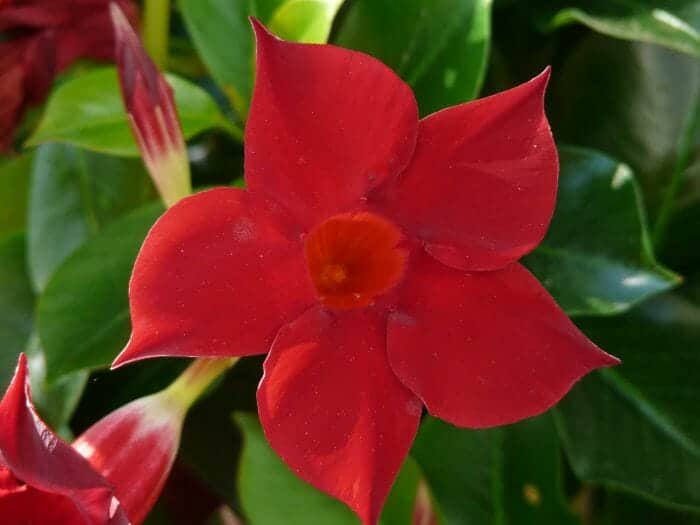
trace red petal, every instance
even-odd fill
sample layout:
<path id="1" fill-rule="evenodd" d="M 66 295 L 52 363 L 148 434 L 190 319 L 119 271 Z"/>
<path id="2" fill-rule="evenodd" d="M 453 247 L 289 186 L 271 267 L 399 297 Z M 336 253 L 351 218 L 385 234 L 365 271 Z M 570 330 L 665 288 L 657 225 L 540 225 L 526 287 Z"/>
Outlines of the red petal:
<path id="1" fill-rule="evenodd" d="M 22 114 L 25 101 L 25 69 L 22 63 L 22 56 L 24 47 L 14 42 L 1 42 L 0 47 L 0 151 L 7 150 L 11 147 L 14 130 Z"/>
<path id="2" fill-rule="evenodd" d="M 136 261 L 129 288 L 133 332 L 129 344 L 115 362 L 115 366 L 147 357 L 164 356 L 214 357 L 259 354 L 267 352 L 278 329 L 285 323 L 295 318 L 316 300 L 314 290 L 307 272 L 298 231 L 294 230 L 288 217 L 266 200 L 239 189 L 219 188 L 182 199 L 159 219 L 146 238 Z"/>
<path id="3" fill-rule="evenodd" d="M 389 368 L 385 351 L 385 320 L 368 309 L 340 313 L 339 315 L 317 306 L 281 330 L 265 363 L 265 373 L 258 391 L 258 407 L 262 425 L 272 446 L 296 473 L 311 484 L 344 502 L 357 513 L 365 524 L 375 524 L 391 486 L 415 436 L 421 413 L 421 403 L 400 384 Z"/>
<path id="4" fill-rule="evenodd" d="M 410 89 L 392 71 L 375 59 L 364 54 L 327 45 L 310 45 L 285 42 L 274 37 L 258 22 L 253 20 L 257 41 L 257 77 L 245 139 L 246 181 L 251 190 L 266 193 L 287 207 L 307 227 L 333 214 L 355 209 L 362 198 L 388 176 L 397 174 L 406 167 L 414 150 L 418 121 L 417 105 Z"/>
<path id="5" fill-rule="evenodd" d="M 103 525 L 104 521 L 97 524 L 82 514 L 69 497 L 41 491 L 26 485 L 22 484 L 10 492 L 0 491 L 0 514 L 3 524 L 39 524 L 62 525 Z"/>
<path id="6" fill-rule="evenodd" d="M 602 351 L 586 338 L 565 315 L 535 278 L 521 264 L 515 263 L 499 271 L 470 274 L 449 268 L 423 254 L 417 254 L 399 299 L 397 312 L 390 314 L 388 333 L 388 350 L 390 362 L 399 379 L 422 399 L 431 413 L 456 425 L 467 427 L 486 427 L 510 423 L 543 412 L 559 401 L 577 380 L 596 368 L 618 364 L 618 360 Z"/>
<path id="7" fill-rule="evenodd" d="M 501 268 L 532 250 L 543 239 L 554 209 L 558 169 L 557 154 L 543 106 L 544 93 L 549 75 L 547 70 L 536 78 L 511 90 L 435 113 L 420 122 L 418 141 L 414 157 L 406 172 L 377 196 L 377 206 L 403 226 L 407 231 L 426 242 L 428 251 L 444 263 L 465 270 L 488 270 Z"/>
<path id="8" fill-rule="evenodd" d="M 169 474 L 179 446 L 184 410 L 162 393 L 139 399 L 120 408 L 99 421 L 91 427 L 73 443 L 73 448 L 89 461 L 93 468 L 108 480 L 114 488 L 115 494 L 133 525 L 141 524 L 156 501 Z"/>
<path id="9" fill-rule="evenodd" d="M 71 499 L 72 505 L 65 502 L 65 514 L 82 516 L 85 524 L 100 525 L 124 525 L 128 523 L 112 494 L 111 488 L 105 479 L 95 472 L 85 460 L 51 431 L 37 415 L 30 399 L 26 358 L 22 353 L 13 379 L 0 404 L 0 467 L 4 467 L 38 494 L 49 493 L 43 500 L 47 504 L 57 501 L 59 495 Z"/>

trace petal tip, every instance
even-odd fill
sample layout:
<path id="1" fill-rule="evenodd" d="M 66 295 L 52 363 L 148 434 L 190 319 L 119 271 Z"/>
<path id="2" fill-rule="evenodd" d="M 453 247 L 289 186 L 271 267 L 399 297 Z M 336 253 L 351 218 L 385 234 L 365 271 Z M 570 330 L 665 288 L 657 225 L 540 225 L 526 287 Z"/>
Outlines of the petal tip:
<path id="1" fill-rule="evenodd" d="M 113 27 L 115 32 L 116 39 L 119 40 L 122 36 L 124 31 L 128 31 L 131 30 L 131 26 L 126 16 L 122 10 L 116 2 L 112 1 L 109 5 L 109 9 Z"/>
<path id="2" fill-rule="evenodd" d="M 140 358 L 133 355 L 134 353 L 131 349 L 131 340 L 122 351 L 118 355 L 113 361 L 110 366 L 110 370 L 115 370 L 123 366 L 131 363 L 138 360 Z"/>
<path id="3" fill-rule="evenodd" d="M 622 364 L 622 360 L 621 359 L 602 350 L 599 351 L 602 353 L 601 360 L 601 367 L 611 367 L 616 366 Z"/>
<path id="4" fill-rule="evenodd" d="M 248 19 L 253 29 L 257 42 L 263 39 L 278 39 L 259 19 L 254 16 L 249 16 Z"/>
<path id="5" fill-rule="evenodd" d="M 547 65 L 541 72 L 530 80 L 527 84 L 530 84 L 544 95 L 550 79 L 551 77 L 551 66 Z"/>

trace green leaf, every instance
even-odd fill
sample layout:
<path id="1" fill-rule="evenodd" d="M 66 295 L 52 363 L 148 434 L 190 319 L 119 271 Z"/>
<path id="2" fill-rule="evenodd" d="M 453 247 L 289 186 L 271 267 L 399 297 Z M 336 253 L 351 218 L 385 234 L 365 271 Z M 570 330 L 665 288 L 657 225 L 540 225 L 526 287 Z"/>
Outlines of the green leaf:
<path id="1" fill-rule="evenodd" d="M 275 523 L 295 524 L 324 523 L 356 525 L 358 521 L 352 512 L 340 502 L 318 491 L 292 473 L 267 443 L 257 419 L 252 414 L 238 413 L 235 418 L 244 436 L 244 445 L 239 468 L 239 496 L 250 525 L 265 525 Z"/>
<path id="2" fill-rule="evenodd" d="M 623 316 L 612 318 L 590 318 L 580 324 L 587 334 L 603 348 L 621 358 L 622 365 L 589 376 L 573 389 L 556 410 L 559 429 L 573 467 L 579 477 L 589 481 L 628 489 L 667 504 L 700 510 L 700 420 L 698 413 L 700 394 L 697 371 L 700 367 L 700 304 L 677 293 L 670 293 L 646 302 Z"/>
<path id="3" fill-rule="evenodd" d="M 60 142 L 72 144 L 96 151 L 121 156 L 139 156 L 139 151 L 131 132 L 119 89 L 116 68 L 108 67 L 89 71 L 72 78 L 54 90 L 49 100 L 43 117 L 27 144 L 31 146 L 46 142 Z M 174 75 L 166 74 L 166 78 L 173 89 L 176 104 L 185 138 L 189 138 L 206 129 L 222 125 L 223 119 L 213 99 L 202 89 L 188 81 Z"/>
<path id="4" fill-rule="evenodd" d="M 475 524 L 498 525 L 509 523 L 524 525 L 530 524 L 555 525 L 574 524 L 578 522 L 564 505 L 560 484 L 560 463 L 557 437 L 549 414 L 510 426 L 487 430 L 460 429 L 429 416 L 422 424 L 412 452 L 423 472 L 447 525 Z"/>
<path id="5" fill-rule="evenodd" d="M 24 230 L 26 221 L 29 186 L 29 176 L 32 159 L 30 155 L 24 155 L 0 161 L 0 236 Z"/>
<path id="6" fill-rule="evenodd" d="M 427 114 L 448 106 L 464 102 L 475 97 L 479 92 L 486 70 L 490 40 L 491 0 L 408 0 L 400 2 L 393 0 L 359 0 L 353 3 L 338 31 L 337 43 L 342 46 L 367 52 L 383 61 L 413 87 L 422 114 Z"/>
<path id="7" fill-rule="evenodd" d="M 545 25 L 552 29 L 573 23 L 583 24 L 598 32 L 617 38 L 647 42 L 657 44 L 700 57 L 700 4 L 695 0 L 675 0 L 660 2 L 653 0 L 561 0 L 553 2 L 549 0 L 536 5 L 540 8 L 540 14 Z"/>
<path id="8" fill-rule="evenodd" d="M 128 298 L 127 293 L 129 279 L 136 255 L 149 229 L 163 210 L 160 204 L 141 208 L 113 222 L 75 251 L 54 273 L 40 299 L 37 312 L 37 321 L 40 338 L 45 351 L 47 366 L 47 380 L 51 383 L 63 375 L 80 370 L 99 368 L 107 366 L 126 343 L 130 332 Z"/>
<path id="9" fill-rule="evenodd" d="M 114 218 L 152 198 L 153 192 L 151 183 L 139 161 L 121 159 L 89 152 L 68 145 L 49 144 L 40 147 L 37 151 L 32 169 L 28 226 L 28 254 L 30 274 L 36 290 L 43 290 L 49 278 L 58 265 L 90 236 Z"/>
<path id="10" fill-rule="evenodd" d="M 15 369 L 18 354 L 24 350 L 33 329 L 34 305 L 34 294 L 26 271 L 25 250 L 25 237 L 22 232 L 0 238 L 0 392 L 4 392 Z"/>
<path id="11" fill-rule="evenodd" d="M 244 444 L 239 469 L 239 494 L 249 525 L 264 525 L 282 523 L 289 525 L 316 523 L 339 525 L 359 525 L 357 517 L 342 503 L 317 490 L 294 474 L 268 445 L 256 416 L 246 413 L 236 413 L 235 418 L 243 434 Z M 409 459 L 400 473 L 388 500 L 380 521 L 380 525 L 404 525 L 410 522 L 418 480 L 418 468 Z"/>
<path id="12" fill-rule="evenodd" d="M 274 12 L 268 26 L 271 31 L 280 37 L 287 40 L 305 43 L 325 43 L 328 38 L 332 24 L 338 10 L 342 4 L 344 0 L 285 0 Z"/>
<path id="13" fill-rule="evenodd" d="M 541 245 L 524 262 L 550 291 L 564 309 L 571 315 L 595 315 L 620 313 L 648 297 L 666 290 L 679 283 L 679 278 L 655 262 L 648 233 L 641 195 L 630 168 L 599 152 L 575 147 L 561 147 L 560 152 L 561 169 L 556 211 L 546 237 Z"/>
<path id="14" fill-rule="evenodd" d="M 271 29 L 280 33 L 281 37 L 297 41 L 322 43 L 326 40 L 336 13 L 343 0 L 177 0 L 188 30 L 203 60 L 216 82 L 227 95 L 233 107 L 241 119 L 246 120 L 254 82 L 254 42 L 252 30 L 248 20 L 248 16 L 256 16 Z"/>
<path id="15" fill-rule="evenodd" d="M 227 95 L 241 119 L 245 119 L 252 92 L 254 73 L 253 53 L 254 49 L 252 30 L 246 18 L 253 13 L 252 0 L 178 0 L 178 5 L 188 31 L 202 59 L 216 82 Z"/>
<path id="16" fill-rule="evenodd" d="M 629 165 L 638 176 L 653 218 L 674 173 L 678 170 L 684 170 L 683 160 L 688 158 L 687 149 L 695 147 L 700 139 L 685 141 L 684 137 L 693 124 L 695 112 L 700 111 L 700 60 L 653 45 L 619 41 L 591 33 L 582 39 L 557 71 L 549 96 L 549 111 L 555 135 L 559 141 L 598 149 Z"/>
<path id="17" fill-rule="evenodd" d="M 63 437 L 70 438 L 70 433 L 67 424 L 76 406 L 88 375 L 82 372 L 65 376 L 56 385 L 48 386 L 45 381 L 45 364 L 43 352 L 39 345 L 37 336 L 33 334 L 35 298 L 25 264 L 25 237 L 23 233 L 18 233 L 0 239 L 0 342 L 0 392 L 4 392 L 14 372 L 20 352 L 26 352 L 28 357 L 33 401 L 42 418 Z"/>
<path id="18" fill-rule="evenodd" d="M 71 441 L 73 436 L 68 424 L 77 406 L 88 379 L 88 372 L 80 371 L 62 376 L 59 380 L 50 385 L 46 380 L 46 360 L 44 352 L 40 345 L 37 334 L 32 334 L 26 349 L 28 360 L 32 393 L 32 399 L 39 413 L 47 424 L 66 440 Z"/>

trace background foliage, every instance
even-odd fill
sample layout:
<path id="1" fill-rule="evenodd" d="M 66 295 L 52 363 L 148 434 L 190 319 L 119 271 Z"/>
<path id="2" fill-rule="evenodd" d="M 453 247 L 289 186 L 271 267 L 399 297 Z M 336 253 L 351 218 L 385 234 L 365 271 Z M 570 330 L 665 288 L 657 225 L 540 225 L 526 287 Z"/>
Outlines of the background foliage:
<path id="1" fill-rule="evenodd" d="M 556 215 L 545 241 L 525 262 L 585 332 L 602 347 L 623 359 L 623 366 L 594 373 L 577 385 L 559 406 L 543 416 L 506 427 L 483 431 L 460 430 L 427 416 L 382 517 L 382 525 L 410 524 L 418 485 L 426 484 L 438 519 L 444 524 L 700 524 L 700 1 L 696 0 L 269 0 L 179 0 L 173 3 L 168 67 L 189 148 L 196 187 L 242 183 L 242 135 L 254 80 L 253 43 L 247 15 L 255 15 L 287 40 L 330 42 L 373 54 L 393 68 L 414 88 L 422 114 L 504 89 L 532 77 L 550 63 L 554 69 L 546 104 L 562 160 Z M 43 415 L 65 435 L 77 432 L 126 401 L 166 385 L 185 363 L 157 359 L 108 373 L 104 371 L 130 334 L 126 284 L 138 247 L 162 208 L 143 168 L 127 124 L 113 67 L 80 64 L 59 77 L 36 125 L 23 126 L 15 155 L 0 158 L 0 385 L 4 390 L 20 350 L 30 355 L 36 400 Z M 243 360 L 189 416 L 175 472 L 149 523 L 219 523 L 215 509 L 225 505 L 252 525 L 358 523 L 346 508 L 298 480 L 266 445 L 255 415 L 254 391 L 261 372 L 259 357 Z"/>

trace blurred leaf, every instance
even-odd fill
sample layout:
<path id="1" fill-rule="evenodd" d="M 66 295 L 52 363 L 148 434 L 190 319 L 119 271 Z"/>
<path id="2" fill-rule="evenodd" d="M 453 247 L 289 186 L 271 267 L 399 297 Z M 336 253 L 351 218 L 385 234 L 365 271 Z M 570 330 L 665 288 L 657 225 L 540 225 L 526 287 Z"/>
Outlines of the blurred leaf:
<path id="1" fill-rule="evenodd" d="M 700 305 L 675 293 L 670 293 L 644 303 L 624 316 L 586 319 L 581 324 L 588 335 L 603 348 L 621 358 L 623 365 L 588 376 L 571 391 L 556 411 L 559 429 L 574 469 L 578 476 L 588 481 L 624 488 L 647 496 L 661 502 L 700 510 L 700 420 L 698 409 L 700 405 L 700 385 L 697 372 L 700 368 Z"/>
<path id="2" fill-rule="evenodd" d="M 26 143 L 31 146 L 52 141 L 74 144 L 92 150 L 122 156 L 140 156 L 131 132 L 119 89 L 116 70 L 113 66 L 89 71 L 70 79 L 54 90 L 49 100 L 43 117 L 34 133 Z M 182 78 L 166 74 L 167 79 L 174 91 L 174 96 L 185 138 L 189 138 L 206 129 L 221 125 L 223 119 L 213 99 L 204 90 Z"/>
<path id="3" fill-rule="evenodd" d="M 342 503 L 317 490 L 294 474 L 268 445 L 256 416 L 246 413 L 236 413 L 235 419 L 243 433 L 244 443 L 239 469 L 239 494 L 249 525 L 265 525 L 283 523 L 288 525 L 316 523 L 339 525 L 359 525 L 357 517 Z M 418 469 L 410 459 L 401 471 L 388 500 L 379 525 L 404 525 L 410 522 L 418 478 Z M 402 507 L 409 504 L 408 509 Z"/>
<path id="4" fill-rule="evenodd" d="M 669 0 L 662 2 L 655 0 L 561 0 L 557 1 L 547 0 L 534 5 L 540 8 L 544 23 L 552 29 L 571 23 L 581 23 L 596 31 L 618 38 L 648 42 L 661 45 L 700 57 L 700 3 L 696 0 Z"/>
<path id="5" fill-rule="evenodd" d="M 130 332 L 128 298 L 127 293 L 129 278 L 136 255 L 149 229 L 163 210 L 160 204 L 143 207 L 113 222 L 84 244 L 63 263 L 53 275 L 40 299 L 37 311 L 37 321 L 40 338 L 45 350 L 47 366 L 47 380 L 51 383 L 63 375 L 74 371 L 104 367 L 110 364 L 127 341 Z"/>
<path id="6" fill-rule="evenodd" d="M 607 491 L 600 513 L 600 519 L 595 522 L 601 525 L 639 524 L 650 525 L 700 525 L 700 516 L 696 515 L 686 514 L 654 505 L 649 502 L 631 495 L 620 492 Z"/>
<path id="7" fill-rule="evenodd" d="M 19 231 L 24 230 L 26 221 L 29 186 L 29 176 L 32 160 L 31 155 L 23 155 L 0 161 L 0 236 Z"/>
<path id="8" fill-rule="evenodd" d="M 71 441 L 73 436 L 68 424 L 79 402 L 88 378 L 88 372 L 82 371 L 62 376 L 59 380 L 52 384 L 46 382 L 46 360 L 37 335 L 32 334 L 26 349 L 30 371 L 30 375 L 33 401 L 37 409 L 45 422 L 65 439 Z"/>
<path id="9" fill-rule="evenodd" d="M 628 167 L 599 152 L 573 147 L 561 147 L 560 152 L 561 172 L 560 176 L 556 211 L 544 242 L 525 260 L 526 264 L 551 292 L 561 306 L 571 315 L 594 315 L 619 313 L 650 296 L 668 289 L 679 283 L 679 278 L 656 263 L 651 247 L 641 195 L 631 171 Z"/>
<path id="10" fill-rule="evenodd" d="M 543 525 L 559 525 L 574 524 L 578 522 L 564 505 L 559 479 L 560 473 L 559 447 L 549 414 L 513 425 L 489 430 L 460 429 L 432 417 L 426 418 L 422 424 L 412 452 L 423 472 L 447 525 L 499 525 L 504 523 Z"/>
<path id="11" fill-rule="evenodd" d="M 69 145 L 49 144 L 37 149 L 32 170 L 28 226 L 28 254 L 30 274 L 36 290 L 42 290 L 58 265 L 91 235 L 107 222 L 151 198 L 152 186 L 139 161 L 126 160 L 81 150 Z"/>
<path id="12" fill-rule="evenodd" d="M 247 117 L 254 81 L 254 39 L 248 16 L 256 16 L 273 31 L 278 31 L 283 38 L 297 41 L 321 43 L 325 41 L 338 8 L 343 0 L 178 0 L 178 4 L 189 32 L 206 65 L 217 83 L 229 97 L 233 107 L 243 121 Z"/>
<path id="13" fill-rule="evenodd" d="M 82 372 L 63 377 L 56 385 L 50 386 L 45 383 L 45 360 L 37 338 L 33 332 L 35 298 L 27 272 L 25 261 L 25 237 L 23 233 L 18 233 L 0 239 L 0 342 L 0 393 L 4 392 L 14 372 L 20 351 L 28 354 L 33 401 L 43 419 L 64 438 L 71 438 L 67 424 L 76 406 L 88 375 Z"/>
<path id="14" fill-rule="evenodd" d="M 665 239 L 660 252 L 660 256 L 669 266 L 682 273 L 691 273 L 700 267 L 700 230 L 700 199 L 691 202 L 680 204 L 674 212 L 667 230 Z"/>
<path id="15" fill-rule="evenodd" d="M 292 41 L 307 43 L 325 43 L 328 38 L 332 24 L 338 10 L 342 4 L 344 0 L 286 0 L 275 10 L 268 24 L 269 29 L 281 38 Z"/>
<path id="16" fill-rule="evenodd" d="M 557 71 L 549 95 L 550 106 L 549 111 L 556 137 L 561 141 L 596 148 L 631 166 L 641 183 L 651 211 L 657 210 L 663 194 L 675 171 L 685 169 L 677 162 L 687 156 L 687 152 L 680 149 L 683 144 L 693 148 L 699 142 L 682 140 L 693 122 L 693 113 L 697 110 L 700 97 L 700 61 L 696 59 L 653 45 L 619 41 L 592 34 L 582 40 Z"/>
<path id="17" fill-rule="evenodd" d="M 0 238 L 0 392 L 4 392 L 15 370 L 18 354 L 24 350 L 33 328 L 34 294 L 26 271 L 25 250 L 25 237 L 22 232 Z"/>
<path id="18" fill-rule="evenodd" d="M 357 0 L 351 6 L 338 31 L 337 43 L 342 46 L 363 51 L 382 60 L 413 87 L 422 115 L 475 98 L 479 91 L 486 71 L 490 39 L 491 0 L 408 0 L 400 2 L 393 0 Z"/>

